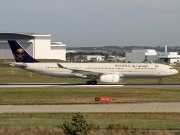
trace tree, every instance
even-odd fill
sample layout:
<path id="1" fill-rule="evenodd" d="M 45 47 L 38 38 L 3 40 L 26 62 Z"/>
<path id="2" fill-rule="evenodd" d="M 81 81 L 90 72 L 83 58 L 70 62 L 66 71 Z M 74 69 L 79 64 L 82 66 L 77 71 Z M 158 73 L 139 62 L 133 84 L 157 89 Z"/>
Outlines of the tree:
<path id="1" fill-rule="evenodd" d="M 64 131 L 65 135 L 86 135 L 90 134 L 90 127 L 89 125 L 84 118 L 82 114 L 78 113 L 74 114 L 72 118 L 72 122 L 71 123 L 65 122 L 62 127 Z"/>

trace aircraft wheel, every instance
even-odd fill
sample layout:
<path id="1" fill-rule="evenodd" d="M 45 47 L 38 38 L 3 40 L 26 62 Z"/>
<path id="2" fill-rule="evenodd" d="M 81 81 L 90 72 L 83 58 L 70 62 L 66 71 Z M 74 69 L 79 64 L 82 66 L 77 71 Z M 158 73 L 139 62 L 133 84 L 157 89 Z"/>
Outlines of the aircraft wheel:
<path id="1" fill-rule="evenodd" d="M 162 84 L 162 79 L 159 79 L 159 80 L 158 84 Z"/>
<path id="2" fill-rule="evenodd" d="M 97 81 L 92 81 L 91 83 L 92 85 L 96 85 L 97 83 Z"/>
<path id="3" fill-rule="evenodd" d="M 86 84 L 89 85 L 92 83 L 89 81 L 87 81 Z"/>

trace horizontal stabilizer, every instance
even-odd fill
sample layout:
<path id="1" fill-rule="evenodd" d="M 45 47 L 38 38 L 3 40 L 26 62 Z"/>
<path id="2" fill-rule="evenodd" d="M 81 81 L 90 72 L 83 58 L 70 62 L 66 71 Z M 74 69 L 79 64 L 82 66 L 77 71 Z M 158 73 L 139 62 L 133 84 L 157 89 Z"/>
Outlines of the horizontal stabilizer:
<path id="1" fill-rule="evenodd" d="M 23 63 L 19 63 L 13 62 L 9 65 L 11 66 L 15 66 L 25 68 L 27 67 L 27 64 Z"/>

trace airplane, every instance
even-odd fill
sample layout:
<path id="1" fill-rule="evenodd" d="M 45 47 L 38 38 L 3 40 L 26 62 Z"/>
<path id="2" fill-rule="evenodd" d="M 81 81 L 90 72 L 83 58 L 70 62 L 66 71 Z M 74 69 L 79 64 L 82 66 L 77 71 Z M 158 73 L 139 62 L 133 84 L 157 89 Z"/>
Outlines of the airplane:
<path id="1" fill-rule="evenodd" d="M 97 79 L 100 79 L 101 82 L 116 83 L 121 82 L 123 77 L 124 78 L 159 78 L 159 84 L 162 84 L 162 78 L 174 75 L 178 73 L 178 69 L 177 71 L 174 67 L 168 65 L 155 63 L 69 63 L 65 62 L 57 63 L 43 63 L 39 61 L 34 58 L 15 40 L 8 40 L 9 45 L 15 58 L 16 62 L 13 62 L 9 65 L 18 67 L 28 71 L 33 72 L 44 75 L 58 77 L 77 77 L 81 78 L 90 79 L 85 83 L 88 85 L 96 85 L 97 83 Z"/>

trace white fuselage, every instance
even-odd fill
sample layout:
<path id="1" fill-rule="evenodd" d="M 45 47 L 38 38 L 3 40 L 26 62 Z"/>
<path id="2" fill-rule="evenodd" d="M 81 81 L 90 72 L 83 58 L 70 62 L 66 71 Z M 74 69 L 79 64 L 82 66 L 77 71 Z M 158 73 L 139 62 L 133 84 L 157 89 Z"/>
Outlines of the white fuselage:
<path id="1" fill-rule="evenodd" d="M 162 64 L 148 63 L 59 63 L 64 67 L 69 68 L 71 69 L 58 68 L 60 67 L 58 67 L 57 63 L 26 63 L 27 67 L 26 70 L 37 73 L 50 76 L 61 77 L 78 77 L 69 69 L 81 70 L 88 71 L 104 73 L 104 74 L 109 73 L 119 73 L 123 76 L 121 77 L 129 78 L 133 77 L 131 78 L 138 77 L 136 78 L 143 77 L 153 77 L 158 78 L 170 76 L 178 73 L 178 71 L 171 66 L 166 65 Z"/>

